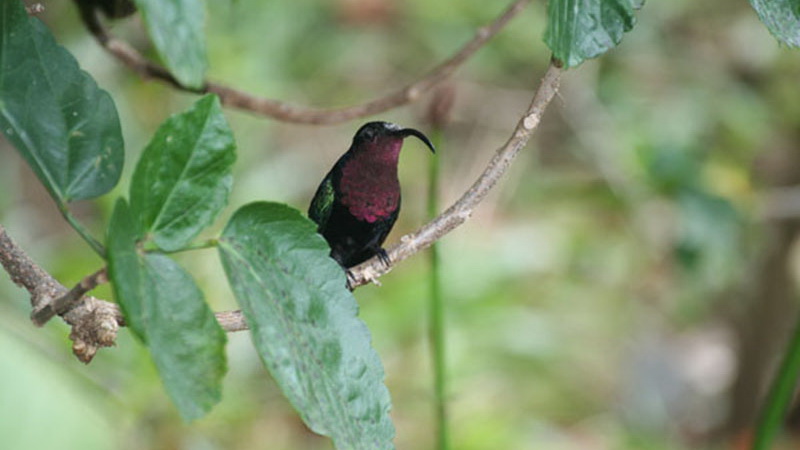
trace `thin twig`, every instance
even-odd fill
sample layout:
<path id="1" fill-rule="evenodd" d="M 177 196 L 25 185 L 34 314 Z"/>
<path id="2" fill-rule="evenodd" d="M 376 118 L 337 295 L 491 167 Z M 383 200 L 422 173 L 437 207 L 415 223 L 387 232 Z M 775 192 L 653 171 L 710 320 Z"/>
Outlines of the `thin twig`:
<path id="1" fill-rule="evenodd" d="M 78 284 L 65 294 L 54 301 L 46 304 L 40 309 L 34 309 L 31 318 L 34 324 L 38 326 L 42 326 L 47 323 L 50 319 L 56 315 L 62 315 L 74 307 L 86 293 L 92 290 L 99 285 L 108 282 L 108 275 L 104 266 L 103 268 L 81 280 Z"/>
<path id="2" fill-rule="evenodd" d="M 416 232 L 402 237 L 400 243 L 387 250 L 392 262 L 388 267 L 376 257 L 348 271 L 353 288 L 374 281 L 380 276 L 388 272 L 394 264 L 429 246 L 467 220 L 475 208 L 506 171 L 516 154 L 525 146 L 558 89 L 561 71 L 555 64 L 551 64 L 534 96 L 531 106 L 520 120 L 508 141 L 499 149 L 482 174 L 467 192 L 447 210 Z M 73 351 L 83 362 L 89 362 L 100 347 L 115 345 L 117 327 L 125 325 L 122 315 L 117 305 L 85 295 L 72 309 L 60 314 L 72 328 Z M 25 288 L 30 292 L 33 309 L 37 310 L 67 294 L 67 289 L 32 261 L 7 235 L 4 228 L 0 224 L 0 262 L 14 283 Z M 247 325 L 240 311 L 225 311 L 216 313 L 217 320 L 226 332 L 246 330 Z"/>
<path id="3" fill-rule="evenodd" d="M 466 193 L 444 212 L 414 233 L 403 236 L 399 243 L 389 248 L 387 253 L 392 264 L 387 265 L 375 257 L 349 270 L 348 277 L 349 285 L 353 288 L 369 283 L 391 270 L 393 265 L 424 249 L 466 221 L 471 215 L 475 208 L 503 175 L 516 155 L 527 143 L 532 133 L 540 122 L 546 108 L 557 92 L 562 70 L 552 62 L 545 74 L 528 110 L 519 121 L 512 135 L 504 145 L 500 147 L 483 172 Z"/>
<path id="4" fill-rule="evenodd" d="M 380 113 L 417 100 L 421 95 L 452 75 L 456 70 L 505 26 L 509 21 L 523 10 L 530 0 L 516 0 L 497 18 L 490 24 L 478 29 L 474 38 L 468 42 L 456 53 L 418 80 L 383 97 L 358 105 L 340 108 L 320 108 L 297 105 L 273 99 L 258 97 L 251 94 L 219 83 L 207 82 L 199 89 L 182 86 L 168 70 L 148 60 L 127 43 L 111 35 L 101 23 L 95 11 L 87 9 L 80 0 L 76 0 L 86 27 L 95 37 L 102 46 L 118 59 L 144 78 L 153 78 L 166 83 L 177 89 L 194 93 L 216 93 L 224 105 L 256 113 L 281 121 L 308 124 L 335 124 Z"/>

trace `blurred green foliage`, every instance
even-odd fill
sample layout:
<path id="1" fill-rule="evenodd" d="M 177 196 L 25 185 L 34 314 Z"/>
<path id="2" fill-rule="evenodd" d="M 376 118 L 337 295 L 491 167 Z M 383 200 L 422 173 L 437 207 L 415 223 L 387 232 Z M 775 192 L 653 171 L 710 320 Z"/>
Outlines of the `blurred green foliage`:
<path id="1" fill-rule="evenodd" d="M 758 266 L 770 240 L 770 225 L 763 213 L 772 188 L 792 184 L 800 130 L 799 57 L 776 42 L 747 3 L 675 1 L 646 3 L 618 49 L 565 74 L 561 91 L 532 142 L 504 180 L 464 226 L 441 241 L 441 263 L 447 315 L 449 393 L 454 449 L 656 449 L 725 448 L 748 430 L 728 431 L 725 425 L 735 408 L 731 393 L 740 365 L 740 317 L 752 308 L 747 292 L 759 290 Z M 300 449 L 329 448 L 331 443 L 308 432 L 264 371 L 246 333 L 230 334 L 227 348 L 230 371 L 224 382 L 223 400 L 205 419 L 185 426 L 163 390 L 147 353 L 123 330 L 116 348 L 104 350 L 86 367 L 69 355 L 68 328 L 56 320 L 39 330 L 30 325 L 27 295 L 0 275 L 0 405 L 0 436 L 4 448 Z M 453 2 L 350 0 L 296 2 L 239 0 L 207 3 L 209 77 L 258 94 L 304 104 L 337 106 L 371 99 L 421 75 L 471 37 L 477 27 L 491 20 L 504 5 L 476 0 Z M 439 149 L 443 203 L 448 204 L 464 190 L 512 128 L 550 57 L 542 41 L 545 5 L 535 2 L 456 74 L 454 115 Z M 362 287 L 355 293 L 385 367 L 392 398 L 398 448 L 430 448 L 433 444 L 432 386 L 425 327 L 427 266 L 419 255 L 399 265 L 379 286 Z M 275 200 L 304 209 L 322 175 L 346 148 L 359 121 L 328 128 L 288 125 L 226 109 L 239 148 L 230 205 L 223 217 L 251 200 Z M 0 144 L 0 222 L 31 255 L 67 286 L 98 268 L 100 261 L 63 222 L 46 192 L 6 141 Z M 49 3 L 42 19 L 118 104 L 128 154 L 123 179 L 129 180 L 135 159 L 162 120 L 196 100 L 155 82 L 144 82 L 104 53 L 81 27 L 71 2 Z M 400 163 L 405 209 L 389 242 L 423 223 L 427 156 L 409 144 Z M 214 310 L 235 307 L 214 251 L 177 257 L 200 282 Z M 100 236 L 110 214 L 114 195 L 78 205 L 77 213 Z M 377 117 L 426 130 L 426 100 Z M 114 24 L 114 31 L 142 49 L 148 49 L 138 18 Z M 773 359 L 781 348 L 763 348 Z M 112 298 L 105 286 L 96 295 Z"/>

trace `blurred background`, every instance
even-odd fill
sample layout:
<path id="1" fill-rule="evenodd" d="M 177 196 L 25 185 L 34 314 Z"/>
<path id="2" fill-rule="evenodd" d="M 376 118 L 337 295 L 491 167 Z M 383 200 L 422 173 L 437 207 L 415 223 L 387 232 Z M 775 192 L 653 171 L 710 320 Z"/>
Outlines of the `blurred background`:
<path id="1" fill-rule="evenodd" d="M 800 57 L 776 43 L 745 0 L 648 2 L 638 14 L 638 23 L 614 52 L 565 73 L 560 91 L 531 142 L 471 220 L 441 241 L 446 314 L 448 389 L 453 447 L 459 449 L 741 449 L 798 314 L 796 289 L 800 268 Z M 185 425 L 170 402 L 143 347 L 124 329 L 115 348 L 102 350 L 88 367 L 71 355 L 68 328 L 58 319 L 39 330 L 29 322 L 29 297 L 1 274 L 0 289 L 0 439 L 5 449 L 330 449 L 330 442 L 307 431 L 263 368 L 245 332 L 229 334 L 229 368 L 222 402 L 205 418 Z M 406 0 L 269 1 L 207 1 L 210 78 L 264 96 L 315 106 L 342 106 L 373 99 L 419 77 L 473 36 L 476 28 L 493 20 L 506 6 L 504 2 Z M 455 99 L 437 156 L 442 168 L 441 202 L 447 206 L 471 184 L 527 106 L 550 57 L 543 42 L 545 2 L 534 2 L 447 83 Z M 428 259 L 420 253 L 381 279 L 383 287 L 367 286 L 355 292 L 384 364 L 392 397 L 398 449 L 433 448 L 432 377 L 427 334 Z M 365 119 L 327 128 L 284 124 L 238 111 L 225 110 L 239 145 L 231 204 L 215 226 L 217 232 L 234 209 L 253 200 L 278 200 L 305 211 L 315 187 Z M 122 120 L 128 160 L 122 184 L 109 196 L 75 205 L 76 214 L 102 237 L 115 196 L 125 194 L 134 162 L 159 124 L 197 99 L 155 82 L 144 82 L 99 48 L 81 25 L 72 2 L 46 2 L 41 19 L 114 98 Z M 0 137 L 0 222 L 23 248 L 67 287 L 100 267 L 102 262 L 64 222 L 46 192 L 7 141 Z M 401 159 L 404 210 L 389 242 L 425 223 L 428 151 L 410 139 Z M 214 250 L 177 257 L 194 274 L 215 310 L 236 308 Z M 375 117 L 428 131 L 429 94 L 414 104 Z M 153 56 L 138 17 L 112 24 L 113 32 Z M 791 432 L 784 434 L 780 448 L 797 448 Z M 111 300 L 107 285 L 96 294 Z"/>

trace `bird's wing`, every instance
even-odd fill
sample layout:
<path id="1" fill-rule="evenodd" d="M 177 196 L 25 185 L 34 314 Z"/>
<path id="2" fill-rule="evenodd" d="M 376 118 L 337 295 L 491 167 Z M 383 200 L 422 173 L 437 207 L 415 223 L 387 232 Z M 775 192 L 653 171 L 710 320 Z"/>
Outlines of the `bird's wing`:
<path id="1" fill-rule="evenodd" d="M 308 214 L 310 219 L 317 223 L 319 233 L 323 233 L 326 227 L 332 211 L 335 196 L 332 176 L 329 174 L 321 183 L 318 188 L 309 207 Z"/>

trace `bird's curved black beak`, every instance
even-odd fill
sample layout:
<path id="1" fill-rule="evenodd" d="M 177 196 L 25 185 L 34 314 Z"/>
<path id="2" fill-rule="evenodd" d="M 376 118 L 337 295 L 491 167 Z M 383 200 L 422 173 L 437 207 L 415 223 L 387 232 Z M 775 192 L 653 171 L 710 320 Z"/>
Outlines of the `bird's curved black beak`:
<path id="1" fill-rule="evenodd" d="M 397 130 L 397 134 L 404 138 L 408 136 L 414 136 L 421 140 L 431 151 L 431 152 L 435 154 L 435 149 L 433 145 L 429 139 L 421 132 L 415 129 L 409 128 L 405 128 L 398 131 Z"/>

